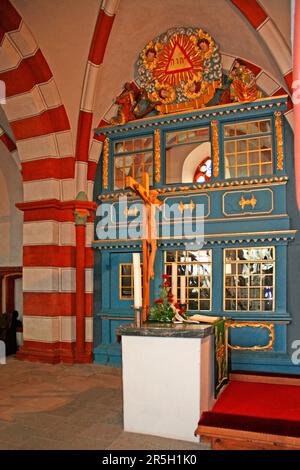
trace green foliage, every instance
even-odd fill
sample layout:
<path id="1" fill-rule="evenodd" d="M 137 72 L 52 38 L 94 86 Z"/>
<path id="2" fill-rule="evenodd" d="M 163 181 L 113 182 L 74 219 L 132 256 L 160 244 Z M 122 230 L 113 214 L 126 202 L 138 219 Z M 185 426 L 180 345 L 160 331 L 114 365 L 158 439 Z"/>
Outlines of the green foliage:
<path id="1" fill-rule="evenodd" d="M 162 277 L 164 282 L 160 287 L 160 298 L 154 300 L 154 304 L 151 308 L 148 316 L 148 320 L 160 322 L 171 322 L 175 314 L 175 313 L 179 306 L 178 304 L 173 305 L 173 295 L 171 290 L 170 275 L 163 275 Z M 186 313 L 182 310 L 178 311 L 182 314 Z"/>

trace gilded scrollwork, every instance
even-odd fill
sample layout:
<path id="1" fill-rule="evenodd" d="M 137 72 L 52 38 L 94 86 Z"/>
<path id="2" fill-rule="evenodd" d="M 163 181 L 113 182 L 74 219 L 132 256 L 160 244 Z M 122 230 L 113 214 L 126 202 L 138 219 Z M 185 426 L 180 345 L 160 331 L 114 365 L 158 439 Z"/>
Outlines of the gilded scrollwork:
<path id="1" fill-rule="evenodd" d="M 107 137 L 104 142 L 103 149 L 103 188 L 106 189 L 108 188 L 108 166 L 109 148 L 109 140 Z"/>
<path id="2" fill-rule="evenodd" d="M 154 135 L 155 142 L 154 146 L 155 150 L 155 182 L 158 183 L 160 182 L 161 174 L 161 163 L 160 156 L 161 146 L 160 133 L 159 129 L 156 129 Z"/>
<path id="3" fill-rule="evenodd" d="M 263 346 L 258 345 L 246 347 L 242 346 L 232 345 L 228 343 L 228 347 L 233 350 L 246 351 L 246 350 L 251 351 L 267 351 L 272 349 L 274 345 L 275 339 L 275 329 L 274 324 L 263 323 L 249 322 L 240 322 L 230 321 L 226 324 L 231 328 L 242 328 L 246 327 L 255 328 L 263 328 L 269 330 L 269 340 L 267 344 Z"/>
<path id="4" fill-rule="evenodd" d="M 239 204 L 244 211 L 245 206 L 250 205 L 251 205 L 252 209 L 254 209 L 256 205 L 257 201 L 253 194 L 252 195 L 250 199 L 245 199 L 244 196 L 242 196 L 239 202 Z"/>
<path id="5" fill-rule="evenodd" d="M 195 210 L 196 205 L 193 200 L 190 200 L 190 203 L 184 203 L 181 200 L 178 206 L 179 211 L 182 213 L 186 210 L 190 210 L 192 212 L 194 208 Z"/>
<path id="6" fill-rule="evenodd" d="M 277 153 L 277 170 L 283 170 L 283 160 L 284 156 L 283 149 L 283 137 L 282 126 L 281 113 L 279 112 L 275 112 L 275 125 L 276 133 Z"/>
<path id="7" fill-rule="evenodd" d="M 212 136 L 213 157 L 213 176 L 218 178 L 219 174 L 219 163 L 220 159 L 219 140 L 219 132 L 218 123 L 217 121 L 213 121 L 211 122 Z"/>

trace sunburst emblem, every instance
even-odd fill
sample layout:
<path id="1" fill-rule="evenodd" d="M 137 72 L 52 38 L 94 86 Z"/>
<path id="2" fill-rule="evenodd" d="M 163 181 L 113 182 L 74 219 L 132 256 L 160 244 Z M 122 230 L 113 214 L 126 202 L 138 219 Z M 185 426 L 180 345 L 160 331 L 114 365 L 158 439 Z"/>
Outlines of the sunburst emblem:
<path id="1" fill-rule="evenodd" d="M 172 37 L 162 50 L 157 59 L 156 66 L 152 73 L 158 83 L 173 86 L 179 85 L 181 82 L 185 82 L 191 80 L 201 80 L 201 78 L 203 67 L 203 59 L 201 54 L 190 37 L 180 34 L 179 34 Z"/>

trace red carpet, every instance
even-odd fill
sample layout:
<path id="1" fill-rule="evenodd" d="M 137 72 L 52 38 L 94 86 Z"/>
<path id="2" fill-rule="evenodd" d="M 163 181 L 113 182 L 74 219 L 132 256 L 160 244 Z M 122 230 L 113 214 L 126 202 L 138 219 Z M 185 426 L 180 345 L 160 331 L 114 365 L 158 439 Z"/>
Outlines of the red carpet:
<path id="1" fill-rule="evenodd" d="M 300 422 L 300 386 L 245 382 L 233 381 L 227 387 L 220 396 L 211 413 L 222 413 L 247 417 L 252 417 L 268 419 L 284 420 Z"/>
<path id="2" fill-rule="evenodd" d="M 221 394 L 212 410 L 208 412 L 203 413 L 198 424 L 202 427 L 200 434 L 205 434 L 205 427 L 211 428 L 225 428 L 229 430 L 237 430 L 281 436 L 286 436 L 292 438 L 300 438 L 300 386 L 294 385 L 272 384 L 257 382 L 232 381 Z"/>

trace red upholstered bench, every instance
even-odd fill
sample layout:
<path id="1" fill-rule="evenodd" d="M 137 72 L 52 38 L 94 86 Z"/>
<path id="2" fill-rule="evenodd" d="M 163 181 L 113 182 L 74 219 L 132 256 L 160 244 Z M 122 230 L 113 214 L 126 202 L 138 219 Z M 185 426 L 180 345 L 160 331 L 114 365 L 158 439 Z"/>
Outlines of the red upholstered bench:
<path id="1" fill-rule="evenodd" d="M 250 449 L 254 450 L 265 449 L 300 449 L 300 389 L 298 385 L 290 385 L 278 383 L 256 383 L 251 380 L 243 382 L 235 381 L 231 382 L 221 395 L 212 410 L 202 414 L 195 433 L 204 439 L 210 441 L 213 449 Z M 262 380 L 268 381 L 268 377 Z M 296 380 L 300 384 L 300 378 Z"/>

